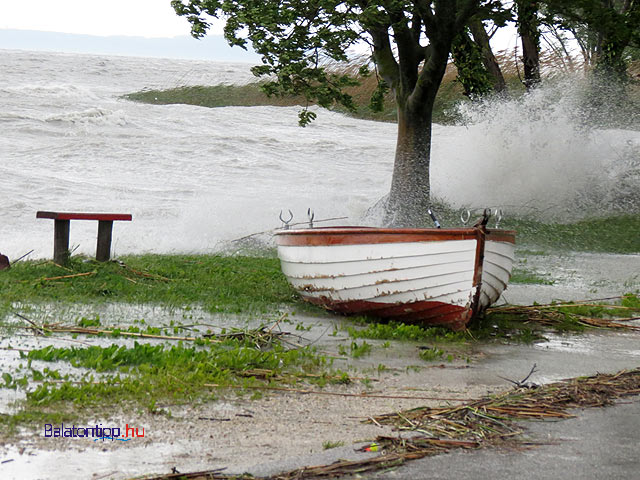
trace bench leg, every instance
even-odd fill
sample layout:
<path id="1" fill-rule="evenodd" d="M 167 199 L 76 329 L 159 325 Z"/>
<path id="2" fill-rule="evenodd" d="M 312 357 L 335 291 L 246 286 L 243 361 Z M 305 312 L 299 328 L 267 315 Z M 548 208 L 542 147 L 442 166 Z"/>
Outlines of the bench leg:
<path id="1" fill-rule="evenodd" d="M 63 265 L 67 263 L 69 259 L 69 244 L 70 220 L 54 220 L 54 262 L 60 265 Z"/>
<path id="2" fill-rule="evenodd" d="M 112 231 L 113 221 L 100 220 L 98 224 L 98 236 L 97 241 L 96 260 L 101 261 L 108 261 L 110 258 L 110 252 L 112 237 Z"/>

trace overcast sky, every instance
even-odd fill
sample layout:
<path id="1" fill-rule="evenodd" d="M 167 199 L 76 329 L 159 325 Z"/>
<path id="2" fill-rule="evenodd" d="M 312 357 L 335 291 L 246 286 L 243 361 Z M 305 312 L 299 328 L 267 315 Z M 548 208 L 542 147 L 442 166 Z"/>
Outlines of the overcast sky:
<path id="1" fill-rule="evenodd" d="M 186 19 L 176 15 L 170 4 L 170 0 L 0 0 L 0 28 L 7 29 L 36 30 L 105 36 L 114 35 L 121 35 L 151 37 L 171 37 L 189 34 L 190 28 Z M 222 33 L 214 30 L 210 33 Z"/>
<path id="2" fill-rule="evenodd" d="M 0 30 L 30 30 L 104 36 L 119 35 L 153 38 L 166 38 L 190 35 L 190 26 L 186 19 L 176 15 L 169 0 L 0 0 Z M 514 48 L 516 38 L 514 29 L 508 29 L 500 32 L 492 42 L 495 49 Z M 49 45 L 35 44 L 24 47 L 19 45 L 0 45 L 1 48 L 51 49 Z M 209 30 L 211 35 L 222 35 L 222 22 L 218 22 Z M 117 53 L 119 52 L 96 51 L 96 53 Z M 237 48 L 231 51 L 240 53 Z M 94 48 L 89 45 L 88 50 Z"/>

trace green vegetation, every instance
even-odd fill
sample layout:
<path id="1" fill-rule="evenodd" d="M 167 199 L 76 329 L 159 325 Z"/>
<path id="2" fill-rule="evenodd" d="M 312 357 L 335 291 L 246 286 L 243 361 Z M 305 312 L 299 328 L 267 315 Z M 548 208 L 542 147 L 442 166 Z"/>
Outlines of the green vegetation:
<path id="1" fill-rule="evenodd" d="M 456 332 L 440 327 L 426 327 L 418 325 L 406 324 L 394 321 L 387 323 L 370 323 L 365 329 L 360 329 L 353 327 L 346 327 L 351 338 L 361 338 L 385 340 L 392 340 L 411 341 L 462 342 L 469 339 L 469 336 L 463 332 Z"/>
<path id="2" fill-rule="evenodd" d="M 445 358 L 449 362 L 460 356 L 458 351 L 465 346 L 463 342 L 473 340 L 474 337 L 467 332 L 454 332 L 448 329 L 440 327 L 431 327 L 392 321 L 384 323 L 379 320 L 363 318 L 358 322 L 367 325 L 363 328 L 347 327 L 347 332 L 351 338 L 362 338 L 388 341 L 383 344 L 383 348 L 389 348 L 389 340 L 407 342 L 416 344 L 420 342 L 427 342 L 436 344 L 438 346 L 428 347 L 417 345 L 420 351 L 418 355 L 421 359 L 428 362 L 441 360 Z M 365 341 L 363 345 L 368 345 Z"/>
<path id="3" fill-rule="evenodd" d="M 640 215 L 622 215 L 603 218 L 594 218 L 566 224 L 556 223 L 545 223 L 533 220 L 515 219 L 507 219 L 500 227 L 516 229 L 518 234 L 517 240 L 519 244 L 569 251 L 582 251 L 614 253 L 640 253 Z"/>
<path id="4" fill-rule="evenodd" d="M 270 105 L 281 106 L 304 105 L 303 97 L 268 97 L 261 89 L 261 83 L 251 83 L 246 85 L 224 85 L 179 87 L 166 90 L 146 90 L 126 95 L 125 98 L 135 101 L 159 105 L 174 104 L 186 104 L 212 108 L 230 106 L 255 106 Z"/>
<path id="5" fill-rule="evenodd" d="M 344 442 L 342 441 L 324 441 L 322 445 L 324 450 L 326 450 L 340 447 L 344 446 Z"/>
<path id="6" fill-rule="evenodd" d="M 228 330 L 216 333 L 172 322 L 165 325 L 150 325 L 140 318 L 118 327 L 103 325 L 99 316 L 89 314 L 75 320 L 73 325 L 37 325 L 25 316 L 13 323 L 5 321 L 2 326 L 8 329 L 20 327 L 33 328 L 43 335 L 100 335 L 108 341 L 100 346 L 44 347 L 21 354 L 24 364 L 16 371 L 5 371 L 0 378 L 0 388 L 20 389 L 27 393 L 23 408 L 14 415 L 0 417 L 0 423 L 10 426 L 31 422 L 68 420 L 94 409 L 116 404 L 128 405 L 154 413 L 167 413 L 158 405 L 204 401 L 215 397 L 220 388 L 252 388 L 259 396 L 262 387 L 284 383 L 313 382 L 319 385 L 350 382 L 349 374 L 332 371 L 332 363 L 312 348 L 285 343 L 271 328 Z M 133 305 L 144 304 L 190 309 L 200 305 L 205 311 L 252 314 L 273 313 L 283 307 L 318 311 L 303 303 L 287 283 L 275 258 L 253 257 L 145 255 L 104 263 L 73 257 L 68 267 L 57 266 L 50 261 L 20 262 L 0 274 L 0 288 L 3 293 L 0 316 L 26 311 L 35 304 L 92 304 L 114 302 Z M 393 322 L 385 323 L 366 318 L 353 319 L 354 326 L 346 327 L 351 339 L 338 346 L 338 354 L 352 358 L 361 358 L 370 354 L 373 346 L 363 339 L 374 339 L 384 342 L 381 348 L 390 348 L 390 341 L 421 343 L 419 357 L 426 361 L 463 359 L 470 343 L 495 339 L 507 341 L 531 342 L 542 338 L 546 330 L 577 331 L 595 327 L 620 327 L 610 320 L 640 315 L 640 300 L 636 294 L 628 294 L 616 305 L 572 303 L 527 307 L 506 306 L 491 309 L 464 332 Z M 276 323 L 289 324 L 294 333 L 309 329 L 282 316 Z"/>
<path id="7" fill-rule="evenodd" d="M 217 107 L 238 106 L 304 106 L 308 104 L 303 96 L 275 96 L 269 97 L 263 90 L 263 83 L 256 82 L 244 85 L 185 86 L 164 90 L 145 90 L 125 95 L 124 98 L 134 101 L 158 105 L 175 104 L 182 104 L 213 108 Z M 382 111 L 375 111 L 368 107 L 371 87 L 367 81 L 362 88 L 351 90 L 355 100 L 355 110 L 349 110 L 339 105 L 335 105 L 330 109 L 362 119 L 395 122 L 397 113 L 394 103 L 388 98 L 384 103 Z M 455 100 L 442 100 L 438 118 L 446 122 L 449 118 L 449 114 L 445 114 L 445 109 L 451 108 L 458 96 L 454 95 Z"/>
<path id="8" fill-rule="evenodd" d="M 338 354 L 346 356 L 350 356 L 353 358 L 360 358 L 367 355 L 371 354 L 371 345 L 365 341 L 360 344 L 356 343 L 358 342 L 352 341 L 348 349 L 345 346 L 341 345 L 338 346 Z"/>
<path id="9" fill-rule="evenodd" d="M 420 350 L 419 356 L 421 359 L 428 362 L 440 360 L 444 357 L 445 353 L 444 351 L 436 347 L 431 348 L 425 348 Z M 451 354 L 448 357 L 448 361 L 452 361 L 453 358 Z"/>
<path id="10" fill-rule="evenodd" d="M 216 335 L 185 329 L 180 325 L 157 326 L 145 325 L 144 319 L 122 327 L 102 326 L 99 316 L 89 315 L 77 320 L 77 325 L 61 331 L 79 335 L 106 332 L 115 339 L 133 335 L 146 336 L 188 335 L 197 339 L 189 345 L 181 341 L 171 345 L 140 343 L 129 346 L 114 344 L 106 347 L 68 348 L 49 347 L 29 352 L 24 359 L 29 363 L 25 371 L 5 373 L 0 380 L 2 387 L 27 390 L 24 409 L 11 416 L 0 416 L 0 422 L 10 426 L 42 420 L 54 421 L 80 415 L 88 408 L 104 407 L 121 402 L 155 412 L 158 404 L 169 401 L 173 403 L 188 402 L 212 397 L 216 390 L 204 384 L 241 387 L 257 382 L 256 377 L 265 382 L 296 382 L 304 372 L 316 372 L 311 379 L 320 384 L 332 381 L 324 375 L 330 366 L 325 358 L 315 354 L 311 348 L 285 348 L 276 337 L 270 336 L 268 344 L 263 343 L 264 336 L 231 331 Z M 205 311 L 251 314 L 274 313 L 284 305 L 310 310 L 314 308 L 302 303 L 287 283 L 276 258 L 206 256 L 147 255 L 123 258 L 116 262 L 99 263 L 75 256 L 67 267 L 60 267 L 49 261 L 22 261 L 0 275 L 0 289 L 3 293 L 0 309 L 0 319 L 12 311 L 28 309 L 37 303 L 63 305 L 117 302 L 128 304 L 147 304 L 188 310 L 200 305 Z M 33 361 L 53 362 L 57 366 L 40 370 L 31 367 Z M 53 335 L 58 331 L 51 327 L 37 328 L 47 335 Z M 9 331 L 17 324 L 6 323 L 2 326 Z M 29 319 L 23 316 L 20 322 L 28 326 Z M 346 374 L 339 377 L 340 382 L 348 381 Z"/>
<path id="11" fill-rule="evenodd" d="M 507 215 L 500 224 L 500 229 L 516 230 L 516 243 L 519 258 L 534 255 L 546 255 L 557 252 L 634 253 L 640 253 L 640 215 L 630 214 L 587 218 L 579 221 L 555 222 L 547 222 L 536 220 L 535 213 L 531 216 Z M 459 209 L 454 209 L 442 202 L 436 202 L 433 208 L 443 226 L 461 226 Z M 433 222 L 425 220 L 422 226 L 433 227 Z M 481 212 L 476 212 L 470 223 L 474 222 L 476 218 L 480 218 Z M 495 221 L 492 217 L 489 221 L 489 228 L 495 227 Z"/>
<path id="12" fill-rule="evenodd" d="M 313 308 L 301 302 L 288 284 L 280 269 L 279 261 L 274 258 L 240 257 L 209 255 L 188 256 L 176 255 L 145 255 L 141 256 L 122 257 L 120 262 L 99 263 L 74 256 L 68 268 L 62 268 L 50 262 L 22 261 L 0 275 L 0 290 L 2 294 L 0 314 L 5 313 L 13 302 L 26 302 L 30 303 L 49 302 L 89 303 L 104 302 L 144 303 L 172 307 L 200 305 L 205 310 L 211 312 L 246 313 L 263 313 L 276 311 L 280 306 L 285 304 L 308 310 Z"/>
<path id="13" fill-rule="evenodd" d="M 541 275 L 535 272 L 530 271 L 522 268 L 514 268 L 510 279 L 510 283 L 517 284 L 526 284 L 549 285 L 553 285 L 556 281 L 549 279 L 547 275 Z"/>
<path id="14" fill-rule="evenodd" d="M 559 251 L 566 252 L 586 252 L 623 254 L 640 253 L 640 216 L 633 214 L 623 214 L 588 218 L 582 220 L 563 223 L 555 222 L 546 222 L 535 219 L 535 215 L 531 217 L 507 215 L 500 224 L 500 229 L 510 229 L 517 231 L 516 240 L 519 256 L 545 255 Z M 453 209 L 441 202 L 437 202 L 433 207 L 442 225 L 455 227 L 461 225 L 459 209 Z M 432 221 L 425 220 L 422 226 L 433 227 Z M 489 221 L 489 228 L 495 227 L 495 222 L 492 217 Z M 480 217 L 480 212 L 470 222 Z"/>
<path id="15" fill-rule="evenodd" d="M 169 403 L 173 404 L 192 403 L 214 398 L 221 388 L 246 387 L 305 381 L 324 386 L 327 382 L 350 383 L 347 373 L 331 371 L 331 362 L 310 347 L 293 348 L 281 342 L 279 337 L 265 328 L 254 331 L 239 331 L 226 332 L 216 337 L 204 335 L 189 344 L 179 341 L 171 345 L 134 342 L 133 346 L 119 345 L 57 348 L 52 346 L 20 353 L 25 363 L 14 375 L 5 372 L 2 377 L 5 388 L 26 390 L 26 399 L 17 415 L 0 415 L 0 422 L 10 426 L 42 420 L 67 419 L 71 416 L 83 417 L 90 411 L 121 405 L 145 409 L 151 413 L 171 413 L 160 410 L 159 405 Z M 57 368 L 35 368 L 41 362 L 53 363 Z"/>
<path id="16" fill-rule="evenodd" d="M 40 407 L 60 405 L 65 402 L 71 402 L 78 407 L 98 407 L 104 405 L 106 399 L 110 404 L 125 401 L 142 401 L 152 407 L 161 401 L 182 403 L 195 401 L 204 396 L 211 396 L 210 384 L 221 385 L 250 384 L 255 381 L 254 369 L 267 370 L 272 377 L 288 373 L 293 375 L 319 368 L 326 362 L 322 357 L 316 357 L 310 349 L 286 349 L 273 341 L 268 350 L 258 349 L 252 342 L 242 339 L 228 339 L 220 343 L 209 343 L 203 347 L 178 345 L 171 346 L 136 343 L 132 348 L 114 345 L 109 347 L 65 348 L 48 347 L 30 352 L 25 356 L 29 366 L 33 360 L 68 363 L 75 368 L 87 369 L 98 374 L 109 373 L 105 376 L 95 376 L 91 373 L 78 383 L 50 384 L 46 381 L 27 394 L 27 405 Z M 44 374 L 31 369 L 33 380 L 43 380 Z M 47 377 L 53 376 L 50 372 L 46 372 Z M 65 375 L 64 380 L 72 380 Z"/>

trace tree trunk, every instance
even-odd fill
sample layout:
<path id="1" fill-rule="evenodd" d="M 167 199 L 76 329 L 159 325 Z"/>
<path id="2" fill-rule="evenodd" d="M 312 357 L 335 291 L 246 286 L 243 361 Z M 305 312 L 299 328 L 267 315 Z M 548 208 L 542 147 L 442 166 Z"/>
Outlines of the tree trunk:
<path id="1" fill-rule="evenodd" d="M 539 83 L 541 78 L 540 74 L 539 55 L 539 39 L 540 35 L 538 27 L 539 21 L 537 17 L 538 9 L 537 0 L 516 0 L 518 15 L 518 29 L 521 39 L 523 51 L 524 77 L 524 81 L 525 87 L 529 90 Z"/>
<path id="2" fill-rule="evenodd" d="M 489 36 L 487 34 L 481 19 L 475 16 L 469 23 L 469 27 L 475 42 L 480 48 L 482 53 L 482 60 L 485 67 L 493 79 L 493 87 L 495 92 L 499 93 L 504 91 L 506 87 L 505 81 L 499 65 L 491 48 Z"/>
<path id="3" fill-rule="evenodd" d="M 392 181 L 387 207 L 387 215 L 385 221 L 387 225 L 410 227 L 423 226 L 429 221 L 426 213 L 430 205 L 430 176 L 429 172 L 432 130 L 432 122 L 433 98 L 428 105 L 423 105 L 420 113 L 414 112 L 405 105 L 398 108 L 398 129 L 395 159 Z"/>
<path id="4" fill-rule="evenodd" d="M 414 3 L 416 10 L 412 25 L 396 7 L 402 7 L 402 2 L 388 2 L 390 24 L 377 24 L 370 32 L 373 42 L 375 60 L 382 77 L 395 94 L 398 113 L 398 129 L 395 161 L 390 191 L 386 201 L 384 223 L 389 226 L 417 227 L 429 224 L 428 211 L 430 204 L 430 160 L 432 133 L 432 117 L 435 99 L 445 73 L 454 37 L 464 31 L 468 20 L 480 9 L 477 0 L 468 0 L 453 2 L 446 0 L 437 0 L 433 2 Z M 421 22 L 429 40 L 427 47 L 421 45 Z M 393 28 L 393 37 L 389 33 L 389 28 Z"/>

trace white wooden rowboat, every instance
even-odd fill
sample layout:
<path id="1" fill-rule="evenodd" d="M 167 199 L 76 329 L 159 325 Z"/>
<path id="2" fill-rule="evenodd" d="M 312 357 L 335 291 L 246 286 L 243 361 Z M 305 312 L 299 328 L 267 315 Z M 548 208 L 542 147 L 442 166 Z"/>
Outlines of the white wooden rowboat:
<path id="1" fill-rule="evenodd" d="M 305 300 L 336 312 L 347 314 L 363 314 L 403 321 L 447 326 L 455 330 L 463 329 L 471 318 L 495 302 L 506 288 L 510 277 L 514 259 L 515 231 L 487 229 L 483 224 L 469 228 L 453 228 L 391 229 L 360 227 L 332 227 L 281 231 L 275 234 L 283 273 Z"/>

